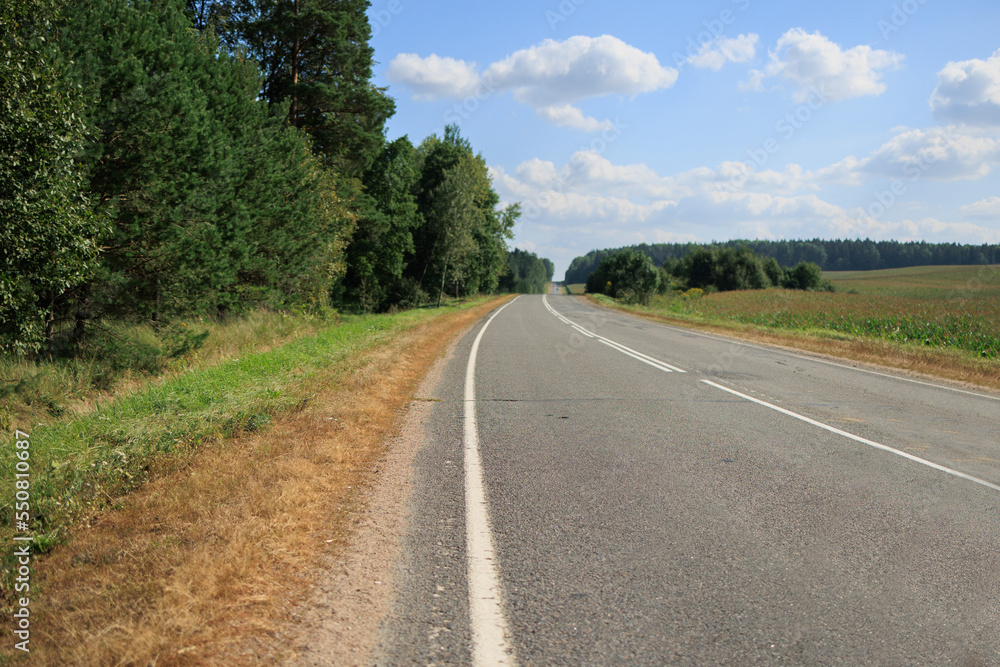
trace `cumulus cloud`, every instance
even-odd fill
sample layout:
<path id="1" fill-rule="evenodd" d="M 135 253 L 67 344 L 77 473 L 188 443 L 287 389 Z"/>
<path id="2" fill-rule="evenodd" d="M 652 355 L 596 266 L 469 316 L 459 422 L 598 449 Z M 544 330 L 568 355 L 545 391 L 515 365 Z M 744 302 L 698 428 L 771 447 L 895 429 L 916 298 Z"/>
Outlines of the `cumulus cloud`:
<path id="1" fill-rule="evenodd" d="M 940 121 L 953 122 L 976 126 L 1000 126 L 1000 49 L 986 60 L 976 59 L 948 63 L 938 74 L 938 83 L 930 99 L 930 105 L 935 116 Z"/>
<path id="2" fill-rule="evenodd" d="M 538 159 L 524 161 L 512 172 L 493 167 L 494 185 L 504 201 L 521 201 L 523 213 L 517 233 L 550 239 L 553 245 L 570 236 L 579 247 L 574 256 L 596 247 L 611 247 L 643 242 L 732 238 L 868 237 L 878 239 L 998 242 L 1000 233 L 994 222 L 1000 215 L 1000 197 L 991 197 L 961 207 L 952 221 L 933 218 L 908 218 L 927 208 L 908 182 L 916 176 L 944 181 L 980 178 L 1000 161 L 1000 141 L 950 125 L 925 129 L 897 128 L 895 136 L 862 159 L 849 156 L 829 166 L 809 171 L 796 163 L 769 169 L 752 168 L 749 162 L 730 161 L 662 176 L 646 163 L 616 164 L 596 150 L 579 150 L 563 165 Z M 898 203 L 894 206 L 872 198 L 872 206 L 850 208 L 822 193 L 829 186 L 865 188 L 846 195 L 851 204 L 889 188 L 889 180 L 902 186 L 904 195 L 894 191 Z M 572 256 L 556 258 L 566 264 Z"/>
<path id="3" fill-rule="evenodd" d="M 581 110 L 569 104 L 561 106 L 555 106 L 539 108 L 535 111 L 539 116 L 559 126 L 591 132 L 613 129 L 613 124 L 609 121 L 599 121 L 594 118 L 585 116 Z"/>
<path id="4" fill-rule="evenodd" d="M 949 222 L 930 217 L 917 220 L 907 219 L 896 221 L 883 221 L 865 217 L 863 224 L 853 223 L 842 230 L 842 236 L 855 236 L 862 235 L 877 240 L 918 241 L 976 243 L 996 243 L 1000 238 L 1000 231 L 967 222 Z"/>
<path id="5" fill-rule="evenodd" d="M 549 39 L 538 45 L 516 52 L 505 59 L 491 65 L 484 74 L 484 78 L 500 88 L 512 90 L 516 99 L 535 107 L 544 107 L 570 104 L 586 98 L 614 94 L 634 95 L 671 87 L 679 76 L 675 69 L 661 65 L 654 54 L 644 52 L 610 35 L 598 37 L 575 36 L 561 42 Z"/>
<path id="6" fill-rule="evenodd" d="M 386 76 L 392 83 L 404 83 L 412 89 L 416 99 L 428 100 L 448 97 L 455 98 L 462 98 L 475 95 L 481 83 L 474 63 L 438 56 L 433 54 L 425 58 L 409 53 L 403 53 L 396 56 L 390 63 Z"/>
<path id="7" fill-rule="evenodd" d="M 491 172 L 498 190 L 505 201 L 521 201 L 524 213 L 523 224 L 554 226 L 571 222 L 594 233 L 628 230 L 642 235 L 646 240 L 672 235 L 690 236 L 700 230 L 702 236 L 711 237 L 712 230 L 734 225 L 748 234 L 761 235 L 767 230 L 780 235 L 784 229 L 798 229 L 805 225 L 843 224 L 849 215 L 845 210 L 812 194 L 779 194 L 751 189 L 733 190 L 720 187 L 729 177 L 736 163 L 725 163 L 717 169 L 699 168 L 664 178 L 645 164 L 616 165 L 595 151 L 579 151 L 562 167 L 537 159 L 524 162 L 512 174 L 496 166 Z M 791 189 L 790 182 L 802 181 L 803 171 L 796 164 L 782 172 L 768 171 L 754 176 L 753 186 Z"/>
<path id="8" fill-rule="evenodd" d="M 1000 218 L 1000 197 L 994 196 L 960 207 L 961 212 L 972 217 Z"/>
<path id="9" fill-rule="evenodd" d="M 727 62 L 742 63 L 751 60 L 756 54 L 756 45 L 759 39 L 758 35 L 751 33 L 745 35 L 741 34 L 735 38 L 716 37 L 713 41 L 703 44 L 698 53 L 688 57 L 687 62 L 697 67 L 719 71 Z"/>
<path id="10" fill-rule="evenodd" d="M 867 95 L 878 95 L 885 91 L 886 85 L 881 79 L 884 71 L 899 68 L 904 56 L 894 52 L 873 49 L 867 45 L 860 45 L 846 50 L 818 32 L 808 33 L 799 27 L 786 32 L 778 41 L 775 49 L 769 53 L 769 61 L 763 70 L 751 70 L 748 80 L 740 86 L 744 89 L 762 90 L 767 78 L 779 79 L 794 86 L 793 99 L 797 102 L 806 102 L 813 90 L 819 90 L 827 99 L 838 100 Z"/>
<path id="11" fill-rule="evenodd" d="M 978 179 L 990 173 L 992 166 L 1000 162 L 1000 141 L 987 137 L 963 132 L 953 126 L 929 128 L 925 130 L 915 129 L 904 130 L 863 160 L 859 161 L 855 168 L 864 172 L 899 178 L 917 178 L 924 177 L 945 181 Z"/>
<path id="12" fill-rule="evenodd" d="M 574 104 L 584 99 L 615 94 L 632 96 L 671 87 L 679 76 L 676 69 L 662 66 L 654 54 L 645 52 L 609 35 L 597 37 L 575 36 L 563 41 L 548 39 L 532 47 L 518 51 L 486 68 L 480 75 L 472 63 L 433 55 L 424 59 L 414 54 L 399 54 L 391 62 L 386 74 L 391 82 L 408 85 L 419 99 L 460 98 L 510 90 L 516 100 L 534 108 L 538 115 L 558 125 L 592 132 L 609 129 L 611 124 L 585 116 Z"/>

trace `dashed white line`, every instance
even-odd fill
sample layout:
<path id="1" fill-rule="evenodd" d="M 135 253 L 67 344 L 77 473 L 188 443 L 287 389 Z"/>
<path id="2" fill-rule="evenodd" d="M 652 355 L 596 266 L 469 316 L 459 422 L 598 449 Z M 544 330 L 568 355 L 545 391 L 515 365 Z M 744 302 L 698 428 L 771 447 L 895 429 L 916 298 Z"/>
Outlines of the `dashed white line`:
<path id="1" fill-rule="evenodd" d="M 519 297 L 514 298 L 495 312 L 485 323 L 473 342 L 467 366 L 464 397 L 464 434 L 467 574 L 469 591 L 470 615 L 472 634 L 472 664 L 481 667 L 492 665 L 515 665 L 515 659 L 508 641 L 508 631 L 502 603 L 502 591 L 500 586 L 479 452 L 475 399 L 475 366 L 480 343 L 486 330 L 499 313 Z"/>
<path id="2" fill-rule="evenodd" d="M 772 353 L 776 353 L 807 361 L 865 373 L 899 381 L 912 383 L 934 388 L 968 395 L 989 400 L 1000 401 L 1000 396 L 991 395 L 920 380 L 903 376 L 840 363 L 816 357 L 799 354 L 783 349 L 750 343 L 733 338 L 717 335 L 712 335 L 681 327 L 660 323 L 655 323 L 662 327 L 685 334 Z"/>
<path id="3" fill-rule="evenodd" d="M 937 470 L 981 485 L 996 491 L 1000 491 L 1000 486 L 967 474 L 915 456 L 910 454 L 847 432 L 791 411 L 731 389 L 708 380 L 703 379 L 701 382 L 744 399 L 792 417 L 812 425 L 871 447 L 885 451 Z"/>

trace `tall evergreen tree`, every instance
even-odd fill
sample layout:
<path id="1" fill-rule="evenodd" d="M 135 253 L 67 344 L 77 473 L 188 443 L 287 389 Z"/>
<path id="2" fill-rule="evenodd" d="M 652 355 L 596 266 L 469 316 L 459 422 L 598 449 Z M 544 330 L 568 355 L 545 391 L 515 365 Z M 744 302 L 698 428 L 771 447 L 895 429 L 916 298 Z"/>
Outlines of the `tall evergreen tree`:
<path id="1" fill-rule="evenodd" d="M 363 177 L 364 193 L 359 197 L 360 211 L 357 227 L 348 248 L 348 274 L 345 280 L 352 295 L 366 311 L 382 310 L 402 296 L 402 280 L 407 258 L 414 251 L 412 231 L 423 222 L 411 193 L 418 177 L 415 148 L 405 136 L 386 145 Z"/>
<path id="2" fill-rule="evenodd" d="M 384 89 L 371 85 L 374 49 L 368 44 L 372 32 L 366 13 L 370 3 L 366 0 L 188 0 L 188 14 L 203 26 L 216 29 L 231 48 L 242 48 L 259 63 L 263 73 L 261 95 L 271 103 L 287 102 L 287 116 L 290 124 L 307 132 L 312 139 L 315 153 L 344 178 L 359 178 L 379 153 L 384 141 L 384 123 L 394 113 L 395 105 Z"/>
<path id="3" fill-rule="evenodd" d="M 223 312 L 240 303 L 281 303 L 305 289 L 337 250 L 337 235 L 350 221 L 331 213 L 335 192 L 322 193 L 324 174 L 312 158 L 303 137 L 257 99 L 260 78 L 254 64 L 229 55 L 213 37 L 193 34 L 181 0 L 111 0 L 76 4 L 68 47 L 77 64 L 75 72 L 91 95 L 94 132 L 88 161 L 92 199 L 114 225 L 105 243 L 99 279 L 86 296 L 99 311 L 159 319 L 162 314 L 209 310 Z"/>

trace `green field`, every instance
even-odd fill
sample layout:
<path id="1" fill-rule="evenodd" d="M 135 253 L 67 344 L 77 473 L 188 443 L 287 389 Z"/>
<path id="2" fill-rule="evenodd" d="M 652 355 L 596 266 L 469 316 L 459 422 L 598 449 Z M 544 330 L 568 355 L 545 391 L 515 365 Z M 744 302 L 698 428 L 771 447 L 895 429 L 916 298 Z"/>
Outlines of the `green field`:
<path id="1" fill-rule="evenodd" d="M 882 339 L 901 343 L 956 349 L 984 358 L 1000 359 L 1000 265 L 978 266 L 935 266 L 865 272 L 829 272 L 823 275 L 835 285 L 836 292 L 806 292 L 776 289 L 717 293 L 705 295 L 676 295 L 655 297 L 646 310 L 704 323 L 737 323 L 769 329 L 803 331 L 825 335 Z"/>

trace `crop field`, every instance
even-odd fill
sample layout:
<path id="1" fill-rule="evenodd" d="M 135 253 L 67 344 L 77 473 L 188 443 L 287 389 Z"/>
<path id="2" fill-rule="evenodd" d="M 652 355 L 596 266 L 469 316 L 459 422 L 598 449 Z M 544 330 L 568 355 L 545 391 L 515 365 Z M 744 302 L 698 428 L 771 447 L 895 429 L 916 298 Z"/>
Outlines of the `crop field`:
<path id="1" fill-rule="evenodd" d="M 769 328 L 882 339 L 905 343 L 962 350 L 983 358 L 1000 359 L 1000 265 L 978 266 L 936 266 L 864 272 L 828 272 L 823 276 L 834 283 L 837 292 L 804 292 L 776 289 L 680 296 L 654 297 L 648 310 L 710 322 L 731 322 Z"/>

